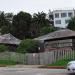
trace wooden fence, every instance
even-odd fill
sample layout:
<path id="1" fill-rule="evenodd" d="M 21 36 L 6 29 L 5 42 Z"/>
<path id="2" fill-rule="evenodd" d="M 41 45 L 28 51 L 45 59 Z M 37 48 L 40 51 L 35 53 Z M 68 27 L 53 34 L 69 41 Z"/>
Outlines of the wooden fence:
<path id="1" fill-rule="evenodd" d="M 26 64 L 36 64 L 45 65 L 43 64 L 47 65 L 45 64 L 50 64 L 55 62 L 59 60 L 66 59 L 74 60 L 75 58 L 75 51 L 73 50 L 57 50 L 59 51 L 56 50 L 54 51 L 47 52 L 41 53 L 36 53 L 30 54 L 26 54 Z"/>
<path id="2" fill-rule="evenodd" d="M 11 60 L 16 62 L 20 64 L 34 65 L 39 65 L 37 64 L 42 65 L 44 65 L 53 63 L 57 61 L 58 60 L 65 59 L 69 59 L 74 60 L 75 58 L 75 50 L 71 50 L 73 49 L 69 50 L 54 50 L 49 52 L 37 53 L 28 53 L 24 54 L 12 52 L 8 52 L 0 53 L 0 60 Z"/>

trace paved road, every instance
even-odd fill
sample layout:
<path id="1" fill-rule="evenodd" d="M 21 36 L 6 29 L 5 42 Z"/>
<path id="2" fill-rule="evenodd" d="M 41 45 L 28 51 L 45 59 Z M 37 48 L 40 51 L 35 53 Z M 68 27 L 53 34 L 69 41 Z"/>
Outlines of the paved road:
<path id="1" fill-rule="evenodd" d="M 74 73 L 70 73 L 65 69 L 45 69 L 31 68 L 0 68 L 0 75 L 75 75 Z"/>

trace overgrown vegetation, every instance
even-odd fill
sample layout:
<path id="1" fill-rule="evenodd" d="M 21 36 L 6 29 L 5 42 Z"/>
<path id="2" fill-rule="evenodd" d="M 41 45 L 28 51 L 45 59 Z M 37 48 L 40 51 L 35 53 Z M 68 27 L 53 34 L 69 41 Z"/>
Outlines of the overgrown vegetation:
<path id="1" fill-rule="evenodd" d="M 63 67 L 67 66 L 67 63 L 72 60 L 70 59 L 64 59 L 60 60 L 55 62 L 55 63 L 47 65 L 50 66 L 65 66 Z"/>
<path id="2" fill-rule="evenodd" d="M 46 27 L 42 27 L 39 34 L 41 36 L 47 34 L 56 30 L 55 28 L 48 26 L 44 26 Z"/>
<path id="3" fill-rule="evenodd" d="M 4 45 L 0 45 L 0 52 L 8 51 L 8 47 Z"/>
<path id="4" fill-rule="evenodd" d="M 30 39 L 33 38 L 38 37 L 43 34 L 45 34 L 51 32 L 53 32 L 51 31 L 55 28 L 54 27 L 52 28 L 51 24 L 50 26 L 50 22 L 47 18 L 46 20 L 46 13 L 42 12 L 34 13 L 32 16 L 31 14 L 26 12 L 20 11 L 20 12 L 15 15 L 14 15 L 11 13 L 7 13 L 1 12 L 0 15 L 0 33 L 3 34 L 10 33 L 14 35 L 16 37 L 23 40 L 24 38 L 28 39 L 29 37 Z"/>
<path id="5" fill-rule="evenodd" d="M 18 64 L 16 62 L 9 60 L 0 60 L 0 65 L 13 65 Z"/>
<path id="6" fill-rule="evenodd" d="M 70 18 L 72 19 L 70 20 L 68 25 L 67 28 L 68 28 L 75 31 L 75 16 L 74 18 Z"/>
<path id="7" fill-rule="evenodd" d="M 38 52 L 38 43 L 39 45 L 38 41 L 37 41 L 30 39 L 24 39 L 20 44 L 16 51 L 16 52 L 21 53 L 34 53 Z"/>

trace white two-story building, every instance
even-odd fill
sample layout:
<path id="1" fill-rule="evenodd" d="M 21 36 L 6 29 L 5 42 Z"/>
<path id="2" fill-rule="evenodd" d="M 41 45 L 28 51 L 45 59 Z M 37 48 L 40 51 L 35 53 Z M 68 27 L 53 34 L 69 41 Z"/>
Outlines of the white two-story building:
<path id="1" fill-rule="evenodd" d="M 50 10 L 49 13 L 47 15 L 47 20 L 48 18 L 55 27 L 66 28 L 68 24 L 70 19 L 75 16 L 75 10 L 74 9 L 72 10 L 55 10 L 51 12 Z"/>

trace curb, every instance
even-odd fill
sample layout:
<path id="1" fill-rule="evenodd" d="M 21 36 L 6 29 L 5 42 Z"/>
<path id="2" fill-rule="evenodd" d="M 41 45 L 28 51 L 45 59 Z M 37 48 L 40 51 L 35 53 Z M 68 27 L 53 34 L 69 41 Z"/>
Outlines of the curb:
<path id="1" fill-rule="evenodd" d="M 0 65 L 0 67 L 7 67 L 9 65 Z"/>
<path id="2" fill-rule="evenodd" d="M 54 69 L 65 69 L 65 67 L 63 66 L 42 66 L 38 68 L 43 68 Z"/>

